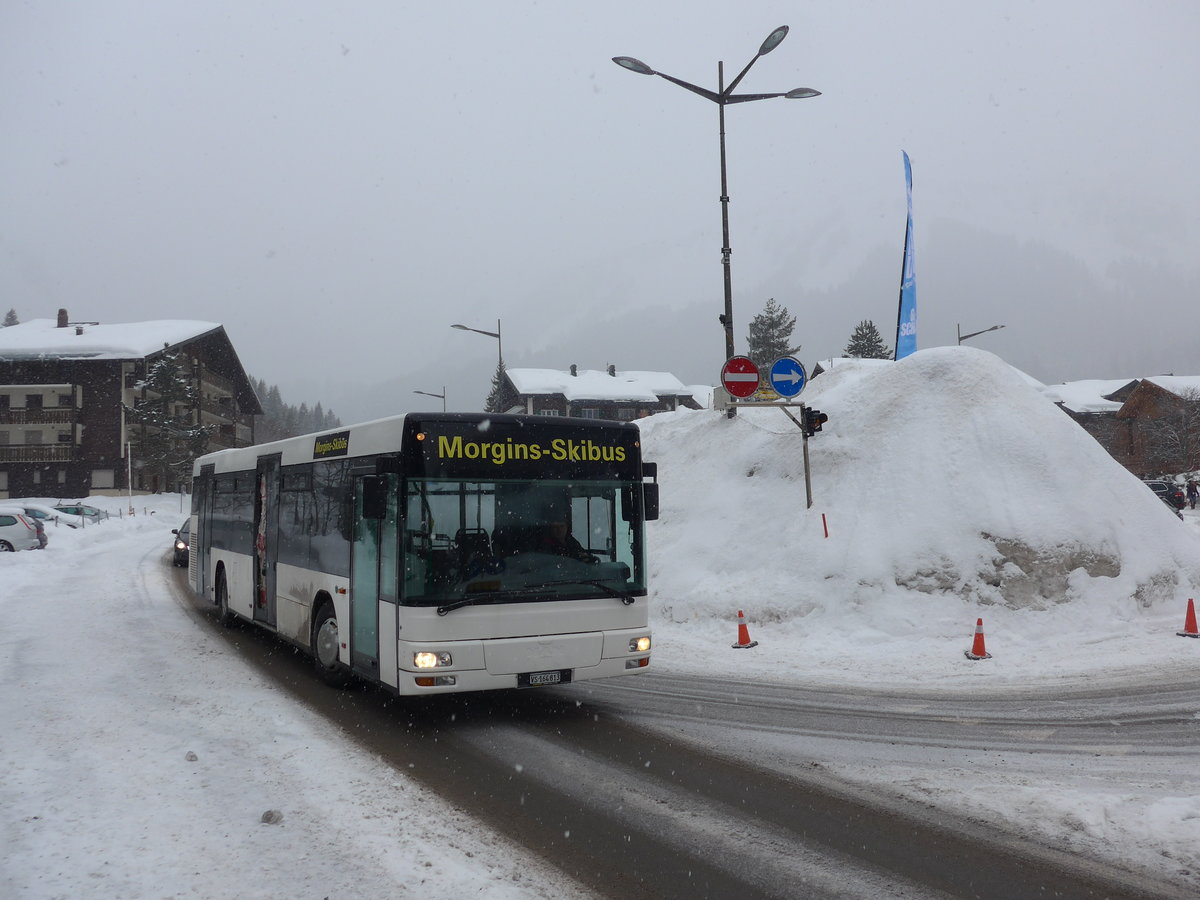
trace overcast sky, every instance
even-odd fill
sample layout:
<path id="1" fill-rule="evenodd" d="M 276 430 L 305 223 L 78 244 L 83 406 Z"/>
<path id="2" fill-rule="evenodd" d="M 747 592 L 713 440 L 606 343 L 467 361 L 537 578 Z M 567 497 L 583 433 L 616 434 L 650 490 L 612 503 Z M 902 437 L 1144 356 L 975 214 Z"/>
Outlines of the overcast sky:
<path id="1" fill-rule="evenodd" d="M 776 25 L 790 25 L 789 37 L 750 71 L 739 92 L 817 88 L 818 99 L 768 100 L 726 108 L 736 349 L 744 351 L 748 321 L 771 296 L 795 313 L 803 362 L 840 355 L 857 321 L 870 318 L 893 344 L 905 213 L 902 149 L 913 158 L 919 348 L 955 343 L 956 335 L 1003 323 L 1007 327 L 972 340 L 1044 382 L 1200 371 L 1200 230 L 1199 3 L 1088 0 L 727 2 L 306 2 L 4 2 L 0 9 L 0 307 L 29 320 L 69 309 L 72 320 L 200 319 L 224 324 L 250 373 L 280 385 L 286 399 L 346 406 L 352 393 L 389 381 L 391 412 L 441 405 L 410 391 L 448 389 L 451 407 L 478 408 L 495 365 L 496 341 L 448 328 L 454 321 L 501 333 L 509 366 L 666 369 L 688 382 L 715 383 L 724 356 L 717 106 L 662 79 L 626 73 L 609 59 L 630 54 L 661 71 L 715 90 L 719 59 L 730 81 Z"/>

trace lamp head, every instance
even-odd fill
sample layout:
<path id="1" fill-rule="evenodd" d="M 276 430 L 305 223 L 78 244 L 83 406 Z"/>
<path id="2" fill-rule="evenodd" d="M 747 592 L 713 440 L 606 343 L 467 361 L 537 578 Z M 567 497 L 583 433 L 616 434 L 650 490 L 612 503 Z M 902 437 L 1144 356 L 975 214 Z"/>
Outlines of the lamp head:
<path id="1" fill-rule="evenodd" d="M 788 92 L 784 95 L 785 99 L 805 99 L 820 96 L 822 92 L 808 88 L 798 88 Z"/>
<path id="2" fill-rule="evenodd" d="M 624 68 L 637 74 L 652 75 L 657 73 L 643 62 L 634 58 L 633 57 L 612 57 L 613 62 Z"/>
<path id="3" fill-rule="evenodd" d="M 765 55 L 777 47 L 784 39 L 788 35 L 789 27 L 785 25 L 778 28 L 771 32 L 763 42 L 758 52 L 759 56 Z"/>

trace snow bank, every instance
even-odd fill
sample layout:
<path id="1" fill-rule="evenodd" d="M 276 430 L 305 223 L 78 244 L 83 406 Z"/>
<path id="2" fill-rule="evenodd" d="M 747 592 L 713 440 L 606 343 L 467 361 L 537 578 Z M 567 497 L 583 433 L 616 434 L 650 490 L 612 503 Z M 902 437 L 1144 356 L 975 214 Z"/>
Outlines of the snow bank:
<path id="1" fill-rule="evenodd" d="M 780 409 L 741 409 L 734 420 L 710 409 L 655 416 L 641 422 L 646 458 L 658 462 L 662 494 L 662 519 L 651 527 L 653 614 L 666 629 L 656 643 L 686 644 L 718 623 L 724 634 L 739 607 L 761 626 L 781 626 L 780 636 L 821 635 L 823 656 L 858 654 L 875 640 L 923 641 L 930 636 L 961 634 L 977 615 L 998 616 L 1023 611 L 1044 615 L 1021 620 L 1024 640 L 1042 641 L 1081 609 L 1105 623 L 1128 623 L 1149 612 L 1181 617 L 1187 597 L 1200 595 L 1200 544 L 1195 527 L 1181 523 L 1156 497 L 1035 388 L 996 356 L 974 348 L 924 350 L 901 361 L 846 360 L 811 383 L 802 399 L 830 415 L 824 429 L 809 442 L 814 505 L 806 509 L 801 433 Z"/>

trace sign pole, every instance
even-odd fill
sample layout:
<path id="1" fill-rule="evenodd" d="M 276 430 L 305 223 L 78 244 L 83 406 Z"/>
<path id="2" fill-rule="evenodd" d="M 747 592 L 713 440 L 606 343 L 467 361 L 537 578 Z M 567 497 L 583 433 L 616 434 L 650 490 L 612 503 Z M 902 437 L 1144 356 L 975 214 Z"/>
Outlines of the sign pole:
<path id="1" fill-rule="evenodd" d="M 806 491 L 806 496 L 807 508 L 811 509 L 813 503 L 810 473 L 809 450 L 808 445 L 809 439 L 807 434 L 802 434 L 803 448 L 803 463 Z"/>
<path id="2" fill-rule="evenodd" d="M 807 508 L 812 508 L 812 493 L 810 473 L 808 442 L 808 437 L 801 422 L 792 414 L 786 406 L 780 404 L 779 408 L 801 429 L 803 442 L 803 465 L 806 493 Z M 799 405 L 803 416 L 804 403 Z"/>

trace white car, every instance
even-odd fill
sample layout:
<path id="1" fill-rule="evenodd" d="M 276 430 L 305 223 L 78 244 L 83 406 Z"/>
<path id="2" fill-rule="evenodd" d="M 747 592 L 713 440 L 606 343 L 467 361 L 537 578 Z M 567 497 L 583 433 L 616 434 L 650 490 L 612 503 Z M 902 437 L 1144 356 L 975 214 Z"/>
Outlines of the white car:
<path id="1" fill-rule="evenodd" d="M 8 552 L 19 550 L 39 549 L 42 545 L 39 538 L 36 524 L 26 516 L 22 508 L 14 506 L 0 506 L 0 552 Z"/>
<path id="2" fill-rule="evenodd" d="M 84 520 L 79 516 L 64 512 L 42 504 L 26 503 L 19 504 L 27 516 L 41 520 L 44 527 L 66 526 L 72 528 L 84 527 Z"/>

